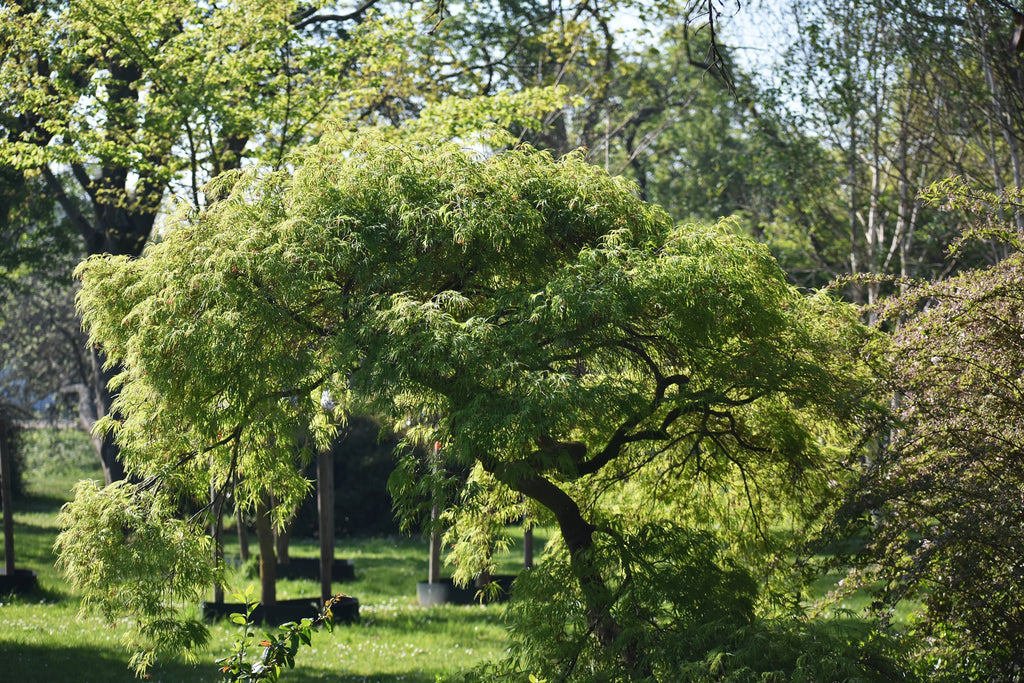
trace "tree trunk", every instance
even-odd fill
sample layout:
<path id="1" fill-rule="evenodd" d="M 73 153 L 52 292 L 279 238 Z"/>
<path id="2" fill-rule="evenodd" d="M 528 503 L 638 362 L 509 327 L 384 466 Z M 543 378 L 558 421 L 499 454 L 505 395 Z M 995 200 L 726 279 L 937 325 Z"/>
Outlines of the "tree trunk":
<path id="1" fill-rule="evenodd" d="M 264 606 L 276 605 L 276 561 L 274 537 L 271 521 L 269 500 L 265 497 L 258 504 L 255 511 L 255 525 L 260 552 L 259 568 L 261 587 L 261 601 Z"/>
<path id="2" fill-rule="evenodd" d="M 429 538 L 428 573 L 428 583 L 434 584 L 440 582 L 441 544 L 441 533 L 435 527 L 440 511 L 438 496 L 435 491 L 431 512 L 431 521 L 432 525 Z M 432 470 L 436 474 L 439 469 L 439 444 L 435 443 L 433 450 Z"/>
<path id="3" fill-rule="evenodd" d="M 318 504 L 320 543 L 320 576 L 322 604 L 326 604 L 333 594 L 332 589 L 332 575 L 334 559 L 334 467 L 333 454 L 329 449 L 317 455 Z"/>
<path id="4" fill-rule="evenodd" d="M 273 534 L 276 556 L 278 564 L 290 564 L 290 559 L 289 547 L 290 545 L 290 538 L 294 530 L 295 520 L 294 518 L 287 523 L 283 529 L 274 529 Z"/>
<path id="5" fill-rule="evenodd" d="M 238 537 L 239 549 L 239 557 L 241 562 L 246 562 L 249 558 L 249 541 L 247 525 L 241 510 L 236 510 L 236 529 Z"/>
<path id="6" fill-rule="evenodd" d="M 108 193 L 123 192 L 128 179 L 128 170 L 121 168 L 104 168 L 101 177 L 93 178 L 79 165 L 72 164 L 72 175 L 77 181 L 79 188 L 66 188 L 47 166 L 42 167 L 43 177 L 59 203 L 82 236 L 88 256 L 103 254 L 137 257 L 141 254 L 154 225 L 164 188 L 161 184 L 151 187 L 150 206 L 145 206 L 145 201 L 137 201 L 135 210 L 108 200 Z M 104 368 L 105 357 L 101 349 L 94 347 L 90 349 L 92 359 L 92 374 L 90 398 L 94 406 L 83 411 L 83 401 L 79 402 L 80 418 L 90 432 L 96 420 L 111 413 L 111 405 L 117 394 L 109 390 L 109 380 L 120 372 L 120 367 Z M 120 460 L 119 448 L 110 435 L 92 439 L 102 464 L 106 484 L 126 479 L 126 472 Z M 83 194 L 91 199 L 92 217 L 87 216 L 70 197 Z M 144 195 L 142 188 L 152 186 L 152 179 L 142 177 L 135 182 L 136 188 Z M 134 97 L 134 93 L 129 92 L 122 97 Z"/>
<path id="7" fill-rule="evenodd" d="M 210 492 L 211 498 L 211 520 L 210 531 L 213 542 L 214 561 L 216 567 L 222 567 L 224 563 L 223 524 L 223 501 L 218 498 L 216 486 L 211 482 Z M 213 599 L 214 603 L 223 603 L 224 599 L 223 585 L 219 582 L 214 584 Z"/>
<path id="8" fill-rule="evenodd" d="M 249 558 L 249 546 L 248 529 L 244 512 L 238 505 L 238 497 L 237 492 L 238 480 L 236 476 L 234 484 L 236 490 L 234 495 L 235 505 L 235 516 L 236 530 L 238 538 L 240 562 L 245 563 Z"/>
<path id="9" fill-rule="evenodd" d="M 123 464 L 120 460 L 118 447 L 110 435 L 98 435 L 93 431 L 97 421 L 108 410 L 111 397 L 105 388 L 112 373 L 96 370 L 102 366 L 102 354 L 93 348 L 90 352 L 93 368 L 93 375 L 89 385 L 75 384 L 61 387 L 60 392 L 64 395 L 76 394 L 79 423 L 80 428 L 90 435 L 91 442 L 100 460 L 106 485 L 124 479 L 126 475 Z M 97 386 L 104 386 L 104 396 L 97 395 Z"/>
<path id="10" fill-rule="evenodd" d="M 534 563 L 534 537 L 532 524 L 528 524 L 524 529 L 523 534 L 524 543 L 523 548 L 523 558 L 524 568 L 528 569 L 533 567 Z"/>
<path id="11" fill-rule="evenodd" d="M 613 646 L 624 630 L 612 614 L 615 600 L 601 573 L 601 569 L 594 557 L 594 533 L 596 527 L 584 519 L 578 505 L 567 493 L 548 480 L 536 474 L 520 477 L 513 468 L 500 464 L 490 469 L 487 463 L 486 467 L 502 483 L 536 501 L 554 514 L 570 557 L 570 565 L 573 576 L 579 584 L 584 602 L 588 625 L 600 644 L 605 647 Z M 650 671 L 645 671 L 634 640 L 620 649 L 620 660 L 633 680 L 642 680 L 649 677 Z"/>
<path id="12" fill-rule="evenodd" d="M 100 459 L 106 485 L 125 479 L 127 475 L 120 457 L 119 448 L 110 434 L 97 435 L 93 430 L 99 419 L 109 414 L 115 394 L 109 391 L 109 382 L 120 370 L 116 368 L 103 368 L 106 359 L 101 349 L 93 347 L 89 350 L 92 375 L 90 379 L 90 385 L 76 384 L 60 387 L 61 394 L 74 394 L 78 396 L 77 404 L 80 427 L 90 435 L 92 443 Z"/>

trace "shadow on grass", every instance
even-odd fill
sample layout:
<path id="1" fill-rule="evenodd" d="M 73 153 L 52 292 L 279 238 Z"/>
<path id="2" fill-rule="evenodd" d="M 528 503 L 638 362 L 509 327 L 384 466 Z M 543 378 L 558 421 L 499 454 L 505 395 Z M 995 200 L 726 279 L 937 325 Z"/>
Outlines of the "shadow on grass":
<path id="1" fill-rule="evenodd" d="M 127 667 L 128 657 L 124 652 L 107 648 L 69 647 L 51 648 L 34 645 L 25 645 L 0 639 L 0 657 L 3 661 L 2 680 L 23 683 L 50 683 L 58 681 L 75 681 L 79 683 L 133 683 L 139 680 Z M 196 665 L 173 661 L 160 664 L 150 670 L 150 683 L 197 683 L 222 681 L 220 673 L 214 663 L 204 659 Z M 435 675 L 410 673 L 373 675 L 351 675 L 330 673 L 330 681 L 373 681 L 383 683 L 434 683 Z M 298 669 L 282 671 L 281 683 L 306 683 L 325 680 L 325 672 L 317 668 L 316 655 L 301 652 Z"/>
<path id="2" fill-rule="evenodd" d="M 10 604 L 54 604 L 74 600 L 73 604 L 77 604 L 77 598 L 69 592 L 46 584 L 40 583 L 35 589 L 22 593 L 14 593 L 0 594 L 0 601 Z M 0 644 L 0 652 L 2 652 L 2 644 Z"/>
<path id="3" fill-rule="evenodd" d="M 43 492 L 35 491 L 16 497 L 14 501 L 14 509 L 16 513 L 38 513 L 56 515 L 62 506 L 70 500 L 70 492 L 47 491 Z"/>
<path id="4" fill-rule="evenodd" d="M 54 602 L 73 598 L 71 590 L 64 581 L 60 571 L 55 567 L 56 557 L 53 548 L 55 534 L 52 528 L 19 520 L 14 523 L 15 567 L 20 570 L 30 570 L 36 573 L 40 588 L 25 596 L 26 600 Z"/>
<path id="5" fill-rule="evenodd" d="M 92 648 L 77 646 L 55 648 L 21 644 L 0 639 L 0 657 L 3 661 L 3 680 L 16 681 L 23 683 L 66 681 L 75 681 L 79 683 L 134 682 L 139 680 L 127 667 L 128 656 L 122 651 L 105 648 Z M 150 681 L 183 682 L 220 681 L 219 673 L 212 665 L 207 672 L 201 667 L 196 667 L 180 662 L 171 662 L 153 669 Z"/>
<path id="6" fill-rule="evenodd" d="M 377 683 L 433 683 L 437 680 L 435 675 L 408 673 L 401 674 L 367 675 L 358 675 L 354 674 L 348 675 L 333 675 L 326 679 L 341 683 L 363 683 L 371 681 Z M 325 681 L 324 675 L 317 672 L 308 672 L 301 670 L 283 672 L 280 679 L 283 683 L 307 683 L 313 681 Z"/>
<path id="7" fill-rule="evenodd" d="M 16 556 L 19 562 L 25 561 L 36 562 L 47 565 L 52 565 L 55 559 L 53 548 L 55 536 L 53 528 L 28 522 L 18 520 L 14 522 L 13 530 L 16 543 Z"/>

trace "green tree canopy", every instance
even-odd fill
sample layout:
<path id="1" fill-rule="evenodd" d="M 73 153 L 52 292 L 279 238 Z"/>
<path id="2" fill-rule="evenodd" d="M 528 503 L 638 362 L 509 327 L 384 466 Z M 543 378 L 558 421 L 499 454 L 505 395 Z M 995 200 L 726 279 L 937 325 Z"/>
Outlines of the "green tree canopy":
<path id="1" fill-rule="evenodd" d="M 671 501 L 680 521 L 723 529 L 726 539 L 748 541 L 725 554 L 737 557 L 769 544 L 772 520 L 814 518 L 829 487 L 846 478 L 860 423 L 874 414 L 873 382 L 857 351 L 870 331 L 858 324 L 856 311 L 823 293 L 807 297 L 790 286 L 766 249 L 735 234 L 730 225 L 674 227 L 661 210 L 638 199 L 633 185 L 586 163 L 579 153 L 558 159 L 495 133 L 466 147 L 419 135 L 403 139 L 375 131 L 327 136 L 298 160 L 294 173 L 255 169 L 222 178 L 213 190 L 223 198 L 201 211 L 184 210 L 163 240 L 147 248 L 141 258 L 99 256 L 82 264 L 80 306 L 92 337 L 123 370 L 117 377 L 119 418 L 103 422 L 121 444 L 128 469 L 146 482 L 137 492 L 150 497 L 190 490 L 198 499 L 241 476 L 240 502 L 253 505 L 270 485 L 285 510 L 309 489 L 292 463 L 303 442 L 324 446 L 350 405 L 368 405 L 397 422 L 431 417 L 426 436 L 441 443 L 445 457 L 477 468 L 481 489 L 521 493 L 554 517 L 559 529 L 591 639 L 629 676 L 664 666 L 643 654 L 672 613 L 625 624 L 613 561 L 597 545 L 627 551 L 655 501 Z M 63 561 L 85 562 L 91 542 L 73 544 L 75 524 L 61 535 Z M 639 486 L 639 502 L 616 516 L 607 500 Z"/>
<path id="2" fill-rule="evenodd" d="M 965 2 L 907 2 L 903 0 L 781 0 L 763 4 L 766 23 L 777 12 L 776 26 L 789 40 L 771 39 L 779 54 L 772 67 L 761 69 L 761 89 L 753 94 L 739 154 L 751 161 L 742 171 L 753 229 L 768 242 L 790 276 L 803 286 L 818 287 L 846 274 L 883 274 L 906 278 L 943 278 L 963 267 L 989 265 L 1008 253 L 998 240 L 959 251 L 956 259 L 945 259 L 945 249 L 964 229 L 961 214 L 939 212 L 920 200 L 918 193 L 930 184 L 955 174 L 967 178 L 973 186 L 994 191 L 1022 187 L 1021 138 L 1021 63 L 1011 43 L 1013 12 L 1004 0 Z M 866 279 L 850 286 L 847 293 L 855 300 L 872 305 L 891 292 L 888 282 Z M 1020 228 L 1024 219 L 1018 211 L 1012 216 Z"/>

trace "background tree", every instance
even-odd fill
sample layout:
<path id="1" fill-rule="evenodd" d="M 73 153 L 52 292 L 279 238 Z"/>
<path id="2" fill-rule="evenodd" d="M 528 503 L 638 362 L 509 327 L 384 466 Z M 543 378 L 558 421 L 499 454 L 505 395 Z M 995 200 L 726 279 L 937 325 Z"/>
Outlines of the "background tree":
<path id="1" fill-rule="evenodd" d="M 709 62 L 710 38 L 706 25 L 700 26 L 693 15 L 663 17 L 646 42 L 619 57 L 612 72 L 606 75 L 607 85 L 602 99 L 595 99 L 571 114 L 574 118 L 585 115 L 594 121 L 587 127 L 571 127 L 572 141 L 588 150 L 590 160 L 613 173 L 626 175 L 638 184 L 642 198 L 662 205 L 678 220 L 700 219 L 714 221 L 719 217 L 738 214 L 744 207 L 746 147 L 743 141 L 745 101 L 758 98 L 753 83 L 745 81 L 726 53 L 718 52 L 728 76 L 716 71 Z M 736 97 L 732 88 L 738 81 L 742 89 Z"/>
<path id="2" fill-rule="evenodd" d="M 482 92 L 560 85 L 576 99 L 550 112 L 545 130 L 522 131 L 525 140 L 559 154 L 582 147 L 590 160 L 613 173 L 623 173 L 637 181 L 643 198 L 662 203 L 676 215 L 687 218 L 696 215 L 712 220 L 732 212 L 727 200 L 719 200 L 739 180 L 727 150 L 737 132 L 736 102 L 727 96 L 737 74 L 726 50 L 716 38 L 716 27 L 740 8 L 717 2 L 642 2 L 621 0 L 603 5 L 580 4 L 558 5 L 518 2 L 495 2 L 488 11 L 456 14 L 438 28 L 445 42 L 459 45 L 458 54 L 464 55 Z"/>
<path id="3" fill-rule="evenodd" d="M 325 115 L 354 125 L 377 122 L 397 124 L 448 93 L 472 96 L 570 80 L 554 76 L 535 79 L 534 74 L 565 73 L 570 66 L 589 63 L 603 49 L 602 70 L 614 69 L 611 22 L 624 13 L 649 11 L 645 3 L 623 2 L 599 9 L 586 4 L 559 9 L 542 3 L 499 3 L 469 6 L 452 15 L 439 3 L 411 6 L 373 1 L 353 5 L 269 3 L 199 7 L 186 3 L 126 5 L 104 1 L 74 2 L 43 0 L 10 4 L 3 9 L 1 81 L 3 88 L 0 165 L 16 177 L 34 173 L 82 241 L 81 252 L 137 255 L 162 218 L 171 194 L 186 196 L 197 206 L 204 204 L 203 183 L 222 172 L 253 161 L 279 166 L 293 148 L 316 138 Z M 89 392 L 80 402 L 86 424 L 108 412 L 111 399 L 101 357 L 96 358 L 88 386 Z M 100 444 L 107 480 L 122 477 L 115 447 L 110 441 Z M 719 10 L 714 2 L 696 2 L 685 11 L 717 18 Z M 55 228 L 42 221 L 36 229 L 48 233 Z M 372 15 L 378 5 L 388 16 Z M 660 9 L 677 13 L 670 2 Z"/>
<path id="4" fill-rule="evenodd" d="M 920 201 L 918 192 L 933 182 L 955 174 L 994 191 L 1017 186 L 1016 160 L 1020 127 L 1012 123 L 1019 114 L 1019 60 L 1009 44 L 1014 19 L 1004 3 L 908 3 L 897 0 L 867 0 L 844 4 L 813 0 L 786 4 L 792 42 L 775 66 L 758 81 L 765 85 L 757 101 L 756 163 L 751 166 L 752 185 L 764 184 L 752 218 L 762 223 L 754 229 L 767 240 L 792 276 L 804 285 L 819 286 L 841 274 L 882 273 L 908 277 L 944 277 L 958 268 L 993 262 L 1006 253 L 997 242 L 980 243 L 960 252 L 956 260 L 945 260 L 945 247 L 962 232 L 964 215 L 938 212 Z M 863 282 L 848 295 L 872 304 L 887 290 L 883 282 Z"/>
<path id="5" fill-rule="evenodd" d="M 70 386 L 87 384 L 90 376 L 84 333 L 78 321 L 73 302 L 72 271 L 82 255 L 73 230 L 37 173 L 20 171 L 4 166 L 2 189 L 4 195 L 0 207 L 0 278 L 0 395 L 29 415 L 36 407 L 45 406 L 51 417 L 66 417 L 74 412 L 65 409 L 65 393 Z"/>
<path id="6" fill-rule="evenodd" d="M 410 21 L 388 24 L 364 21 L 375 2 L 337 11 L 296 3 L 234 3 L 206 7 L 191 3 L 43 2 L 8 3 L 0 11 L 0 80 L 2 95 L 0 166 L 13 180 L 13 192 L 37 191 L 41 180 L 51 203 L 60 206 L 49 223 L 40 216 L 32 228 L 55 239 L 63 233 L 56 224 L 69 221 L 88 254 L 108 253 L 138 256 L 154 229 L 171 192 L 186 194 L 197 206 L 204 202 L 200 188 L 208 179 L 249 159 L 279 165 L 291 149 L 315 136 L 325 113 L 353 119 L 379 112 L 390 116 L 393 100 L 407 94 L 406 81 L 382 79 L 382 72 L 409 73 L 390 41 L 416 35 Z M 101 417 L 109 412 L 112 397 L 107 386 L 113 372 L 103 371 L 103 357 L 94 354 L 89 394 L 79 402 Z M 103 441 L 100 454 L 108 482 L 124 476 L 114 443 Z"/>
<path id="7" fill-rule="evenodd" d="M 727 555 L 750 558 L 771 544 L 768 519 L 814 520 L 830 481 L 846 478 L 860 419 L 873 413 L 872 384 L 855 351 L 866 335 L 853 310 L 823 295 L 807 298 L 791 288 L 767 251 L 721 227 L 674 228 L 664 212 L 637 199 L 632 186 L 571 155 L 557 161 L 526 146 L 481 156 L 429 137 L 398 144 L 390 136 L 372 133 L 324 139 L 304 156 L 295 173 L 251 172 L 221 180 L 224 199 L 182 217 L 182 224 L 138 259 L 107 257 L 84 264 L 81 304 L 93 338 L 124 369 L 117 377 L 119 419 L 103 421 L 121 443 L 128 469 L 145 482 L 131 493 L 145 500 L 225 488 L 241 472 L 239 495 L 252 506 L 272 483 L 283 510 L 306 493 L 307 484 L 293 464 L 299 431 L 325 444 L 345 407 L 357 402 L 398 421 L 424 414 L 441 416 L 430 434 L 457 463 L 476 466 L 486 485 L 522 493 L 552 514 L 561 532 L 571 572 L 564 577 L 582 596 L 585 644 L 594 644 L 625 676 L 666 671 L 679 664 L 652 659 L 646 646 L 671 629 L 675 612 L 628 624 L 614 558 L 635 546 L 661 557 L 633 515 L 612 515 L 604 496 L 638 484 L 646 501 L 679 497 L 694 525 L 722 521 L 726 539 L 747 539 Z M 60 543 L 64 564 L 84 567 L 97 550 L 97 535 L 77 529 L 86 502 L 70 505 Z M 97 590 L 96 598 L 114 609 L 142 599 L 118 579 L 117 564 L 134 562 L 129 552 L 107 562 L 111 575 L 90 577 L 91 588 L 113 583 L 131 596 Z M 512 142 L 501 136 L 482 140 L 492 146 Z M 326 390 L 338 405 L 321 402 Z"/>

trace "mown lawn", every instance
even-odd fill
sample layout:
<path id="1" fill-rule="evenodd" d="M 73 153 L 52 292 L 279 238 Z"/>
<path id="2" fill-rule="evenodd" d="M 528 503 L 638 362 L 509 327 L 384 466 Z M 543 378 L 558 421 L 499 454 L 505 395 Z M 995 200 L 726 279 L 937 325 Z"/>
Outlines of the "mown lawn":
<path id="1" fill-rule="evenodd" d="M 433 683 L 437 676 L 469 668 L 482 661 L 500 657 L 507 646 L 503 605 L 420 607 L 416 599 L 416 583 L 426 576 L 427 542 L 418 536 L 338 541 L 336 556 L 355 560 L 356 581 L 335 584 L 332 590 L 356 596 L 360 601 L 360 623 L 315 634 L 312 647 L 299 650 L 296 669 L 284 672 L 283 681 L 364 681 Z M 26 472 L 27 494 L 17 501 L 15 519 L 17 567 L 37 571 L 41 590 L 36 595 L 0 598 L 0 681 L 99 683 L 136 680 L 127 668 L 129 653 L 120 641 L 128 622 L 109 624 L 94 614 L 81 613 L 81 600 L 54 567 L 53 543 L 57 534 L 56 515 L 79 478 L 102 478 L 88 444 L 71 453 L 57 441 L 32 451 Z M 225 621 L 211 626 L 212 640 L 195 665 L 180 661 L 163 662 L 151 671 L 151 681 L 221 681 L 215 660 L 229 654 L 241 630 Z M 278 599 L 318 597 L 319 581 L 281 579 L 278 583 Z M 837 572 L 820 577 L 809 589 L 810 600 L 825 595 L 844 574 Z M 859 612 L 870 600 L 863 590 L 830 608 L 844 612 Z M 318 545 L 309 539 L 292 539 L 291 556 L 318 557 Z M 237 570 L 225 595 L 259 583 L 255 576 Z M 514 573 L 520 565 L 520 547 L 516 547 L 503 558 L 501 573 Z M 227 535 L 227 558 L 237 557 L 235 538 Z M 538 557 L 547 538 L 543 530 L 537 530 Z M 907 615 L 898 613 L 895 620 L 902 621 Z"/>
<path id="2" fill-rule="evenodd" d="M 335 555 L 355 560 L 356 581 L 334 584 L 334 591 L 359 597 L 361 621 L 355 626 L 337 626 L 332 633 L 324 631 L 314 637 L 312 647 L 300 650 L 296 668 L 285 673 L 283 681 L 400 681 L 433 683 L 437 675 L 471 667 L 482 660 L 499 656 L 507 646 L 502 605 L 419 607 L 416 598 L 416 582 L 425 579 L 428 547 L 422 538 L 397 537 L 339 541 Z M 26 475 L 27 495 L 18 500 L 15 512 L 16 566 L 37 571 L 41 590 L 35 595 L 0 598 L 0 681 L 99 683 L 136 680 L 127 668 L 129 654 L 120 641 L 126 623 L 108 624 L 95 614 L 80 614 L 81 601 L 54 567 L 53 542 L 58 531 L 55 518 L 78 478 L 102 478 L 98 468 L 89 460 L 62 463 L 59 468 L 29 465 Z M 240 628 L 226 622 L 213 625 L 211 646 L 194 666 L 181 661 L 162 663 L 151 672 L 151 681 L 220 681 L 215 660 L 228 654 Z M 315 580 L 280 580 L 278 586 L 278 599 L 319 596 L 319 585 Z M 317 556 L 315 541 L 298 539 L 292 541 L 292 556 Z M 226 594 L 259 581 L 237 571 Z M 503 570 L 514 571 L 519 557 L 509 554 Z"/>

